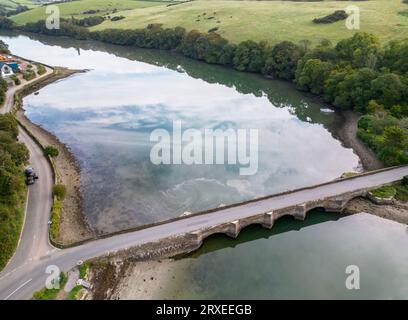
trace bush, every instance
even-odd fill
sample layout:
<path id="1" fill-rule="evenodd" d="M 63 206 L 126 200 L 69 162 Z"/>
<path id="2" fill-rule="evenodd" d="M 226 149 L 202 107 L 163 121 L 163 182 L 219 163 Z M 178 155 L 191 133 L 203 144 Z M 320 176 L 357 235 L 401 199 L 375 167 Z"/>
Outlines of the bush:
<path id="1" fill-rule="evenodd" d="M 8 45 L 4 42 L 1 39 L 0 42 L 0 53 L 4 53 L 6 54 L 10 53 L 8 49 Z"/>
<path id="2" fill-rule="evenodd" d="M 60 218 L 62 205 L 61 201 L 57 199 L 57 200 L 54 201 L 54 205 L 53 206 L 51 219 L 50 234 L 52 239 L 57 239 L 59 235 L 60 227 Z"/>
<path id="3" fill-rule="evenodd" d="M 48 146 L 44 149 L 44 154 L 47 156 L 53 157 L 57 157 L 59 154 L 59 150 L 53 146 L 50 145 Z"/>
<path id="4" fill-rule="evenodd" d="M 118 21 L 126 18 L 123 16 L 115 16 L 110 19 L 110 20 L 114 22 L 114 21 Z"/>
<path id="5" fill-rule="evenodd" d="M 84 27 L 90 27 L 98 25 L 102 23 L 105 19 L 101 16 L 90 16 L 92 17 L 88 17 L 78 20 L 74 19 L 74 18 L 71 20 L 73 24 Z"/>
<path id="6" fill-rule="evenodd" d="M 395 196 L 397 192 L 395 187 L 391 186 L 383 186 L 371 192 L 375 197 L 380 198 L 391 198 Z"/>
<path id="7" fill-rule="evenodd" d="M 338 21 L 347 19 L 348 15 L 347 14 L 344 10 L 336 10 L 335 12 L 324 17 L 320 18 L 315 18 L 313 21 L 314 23 L 319 24 L 328 24 L 333 23 Z"/>
<path id="8" fill-rule="evenodd" d="M 408 186 L 408 176 L 404 176 L 402 180 L 402 184 L 405 186 Z"/>
<path id="9" fill-rule="evenodd" d="M 43 65 L 39 64 L 37 64 L 37 73 L 38 75 L 42 75 L 46 73 L 46 69 Z"/>
<path id="10" fill-rule="evenodd" d="M 27 69 L 27 70 L 23 72 L 23 78 L 27 81 L 29 81 L 35 78 L 36 77 L 35 72 L 31 69 Z"/>
<path id="11" fill-rule="evenodd" d="M 20 79 L 15 75 L 14 75 L 12 76 L 11 77 L 11 78 L 13 81 L 15 85 L 20 85 L 21 83 Z"/>
<path id="12" fill-rule="evenodd" d="M 61 201 L 65 198 L 66 194 L 66 187 L 62 184 L 55 184 L 53 188 L 53 195 L 59 199 L 57 200 L 61 200 Z"/>

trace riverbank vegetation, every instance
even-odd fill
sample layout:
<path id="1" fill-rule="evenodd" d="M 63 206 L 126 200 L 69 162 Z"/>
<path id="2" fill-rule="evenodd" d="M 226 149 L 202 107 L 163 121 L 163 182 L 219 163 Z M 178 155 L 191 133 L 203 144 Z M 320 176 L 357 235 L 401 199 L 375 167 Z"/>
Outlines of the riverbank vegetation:
<path id="1" fill-rule="evenodd" d="M 0 115 L 0 270 L 4 268 L 8 261 L 12 256 L 17 246 L 24 218 L 24 208 L 26 192 L 23 171 L 23 165 L 28 161 L 29 153 L 25 146 L 17 141 L 18 130 L 17 123 L 13 116 L 8 115 Z"/>
<path id="2" fill-rule="evenodd" d="M 404 202 L 408 202 L 408 176 L 405 176 L 403 180 L 400 182 L 396 183 L 392 185 L 384 186 L 374 190 L 370 193 L 374 196 L 381 199 L 394 198 L 399 201 Z"/>
<path id="3" fill-rule="evenodd" d="M 321 96 L 325 101 L 340 109 L 357 111 L 365 115 L 359 122 L 358 137 L 375 152 L 385 165 L 395 165 L 408 163 L 408 45 L 406 41 L 395 40 L 383 45 L 378 37 L 367 33 L 358 33 L 333 45 L 329 40 L 323 40 L 316 46 L 312 47 L 309 41 L 294 42 L 284 41 L 272 45 L 266 42 L 244 41 L 237 44 L 231 43 L 216 32 L 203 33 L 196 30 L 188 32 L 183 27 L 165 28 L 159 24 L 151 24 L 143 29 L 110 29 L 99 31 L 92 31 L 66 19 L 59 30 L 46 30 L 44 21 L 13 27 L 25 31 L 53 35 L 65 35 L 80 39 L 92 39 L 114 44 L 147 48 L 177 51 L 185 56 L 210 63 L 231 67 L 237 70 L 262 74 L 267 77 L 283 79 L 294 82 L 298 89 Z"/>
<path id="4" fill-rule="evenodd" d="M 8 86 L 7 83 L 4 79 L 0 78 L 0 108 L 4 103 Z M 9 53 L 8 46 L 7 44 L 0 40 L 0 53 L 3 53 L 7 54 Z"/>
<path id="5" fill-rule="evenodd" d="M 51 216 L 51 222 L 50 233 L 51 239 L 56 240 L 58 239 L 60 232 L 61 217 L 62 203 L 66 195 L 66 188 L 63 184 L 58 184 L 53 187 L 53 193 L 54 199 L 52 211 Z"/>

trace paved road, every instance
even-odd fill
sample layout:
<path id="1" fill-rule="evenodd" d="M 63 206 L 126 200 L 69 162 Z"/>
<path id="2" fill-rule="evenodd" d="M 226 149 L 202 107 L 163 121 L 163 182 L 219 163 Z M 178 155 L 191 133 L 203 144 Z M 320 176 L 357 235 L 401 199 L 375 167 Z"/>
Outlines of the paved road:
<path id="1" fill-rule="evenodd" d="M 258 213 L 266 212 L 332 196 L 365 188 L 369 188 L 399 180 L 408 173 L 408 166 L 406 166 L 348 180 L 343 180 L 309 189 L 296 191 L 285 195 L 281 195 L 231 208 L 227 208 L 207 214 L 194 216 L 141 230 L 113 236 L 109 238 L 101 239 L 68 249 L 60 250 L 55 250 L 13 270 L 0 273 L 0 299 L 27 299 L 31 297 L 33 292 L 44 286 L 47 275 L 45 271 L 47 266 L 56 265 L 63 271 L 67 271 L 71 268 L 80 260 L 84 260 L 125 249 L 142 244 L 172 236 L 183 234 L 248 217 Z"/>
<path id="2" fill-rule="evenodd" d="M 40 178 L 36 183 L 28 188 L 27 205 L 25 212 L 25 218 L 24 225 L 17 250 L 12 258 L 2 272 L 6 273 L 24 265 L 56 249 L 49 244 L 48 233 L 48 222 L 50 215 L 52 204 L 52 196 L 51 198 L 53 183 L 52 170 L 41 149 L 20 126 L 18 139 L 27 146 L 30 154 L 29 165 L 34 167 Z M 11 112 L 14 104 L 14 94 L 24 86 L 47 76 L 53 72 L 53 69 L 46 67 L 46 73 L 30 81 L 23 81 L 20 85 L 10 88 L 7 92 L 4 106 L 0 110 L 1 114 Z"/>

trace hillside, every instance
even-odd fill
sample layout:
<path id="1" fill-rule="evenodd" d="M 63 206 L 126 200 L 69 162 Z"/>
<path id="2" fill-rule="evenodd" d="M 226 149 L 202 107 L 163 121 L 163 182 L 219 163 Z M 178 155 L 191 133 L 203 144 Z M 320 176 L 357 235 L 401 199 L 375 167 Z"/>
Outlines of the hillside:
<path id="1" fill-rule="evenodd" d="M 218 28 L 218 33 L 233 42 L 250 39 L 258 41 L 265 40 L 272 43 L 284 40 L 300 41 L 306 39 L 315 43 L 324 38 L 336 41 L 352 36 L 354 32 L 347 29 L 343 20 L 332 24 L 316 24 L 312 22 L 314 18 L 325 16 L 332 13 L 336 10 L 344 10 L 347 5 L 353 4 L 361 8 L 361 31 L 367 32 L 379 35 L 383 41 L 408 37 L 408 5 L 399 0 L 339 1 L 304 2 L 282 1 L 266 1 L 198 0 L 172 5 L 168 2 L 160 1 L 112 0 L 82 0 L 59 5 L 63 16 L 68 17 L 72 16 L 83 17 L 83 11 L 94 9 L 101 10 L 97 15 L 124 16 L 123 20 L 115 21 L 107 20 L 91 30 L 97 30 L 109 28 L 142 28 L 151 23 L 161 23 L 165 27 L 182 26 L 188 30 L 195 29 L 205 32 L 213 28 Z M 43 6 L 13 17 L 14 21 L 20 24 L 36 21 L 45 18 L 45 10 Z M 118 11 L 112 14 L 114 8 Z"/>

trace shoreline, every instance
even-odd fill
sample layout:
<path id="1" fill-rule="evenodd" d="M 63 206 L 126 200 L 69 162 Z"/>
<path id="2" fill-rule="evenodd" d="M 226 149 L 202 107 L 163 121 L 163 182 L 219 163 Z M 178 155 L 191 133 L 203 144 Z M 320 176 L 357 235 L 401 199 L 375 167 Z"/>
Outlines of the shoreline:
<path id="1" fill-rule="evenodd" d="M 373 151 L 366 146 L 357 136 L 358 123 L 360 116 L 359 114 L 353 111 L 347 110 L 343 110 L 333 109 L 344 119 L 341 127 L 336 130 L 336 134 L 338 138 L 346 148 L 351 148 L 353 151 L 359 158 L 364 171 L 371 171 L 380 169 L 385 168 L 384 164 L 380 161 Z"/>
<path id="2" fill-rule="evenodd" d="M 25 115 L 25 111 L 23 105 L 23 98 L 54 82 L 64 79 L 78 73 L 86 72 L 86 70 L 71 70 L 66 68 L 54 67 L 54 72 L 46 78 L 32 85 L 22 88 L 15 102 L 18 107 L 13 111 L 16 118 L 24 128 L 28 132 L 37 139 L 39 144 L 43 146 L 52 145 L 56 147 L 59 151 L 58 157 L 52 159 L 55 163 L 56 183 L 61 183 L 65 185 L 67 189 L 66 196 L 63 202 L 61 215 L 60 228 L 60 233 L 58 239 L 52 239 L 59 243 L 67 245 L 82 241 L 94 237 L 94 232 L 84 214 L 82 204 L 82 197 L 80 189 L 80 167 L 75 157 L 69 149 L 67 145 L 63 144 L 55 135 L 30 121 Z"/>

